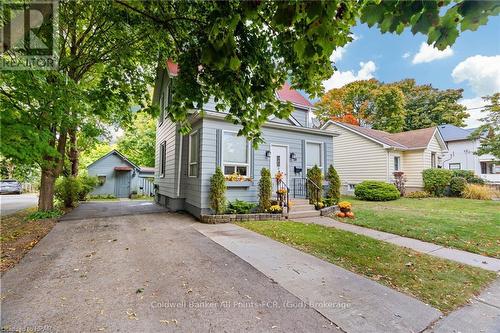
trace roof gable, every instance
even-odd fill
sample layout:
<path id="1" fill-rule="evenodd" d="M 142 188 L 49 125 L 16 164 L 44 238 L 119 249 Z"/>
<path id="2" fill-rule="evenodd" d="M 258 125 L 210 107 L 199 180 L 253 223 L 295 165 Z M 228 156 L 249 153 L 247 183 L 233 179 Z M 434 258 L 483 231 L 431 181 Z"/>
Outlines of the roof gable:
<path id="1" fill-rule="evenodd" d="M 391 147 L 404 150 L 419 149 L 426 149 L 436 132 L 438 135 L 438 139 L 445 149 L 447 149 L 445 143 L 436 127 L 432 127 L 421 129 L 397 133 L 390 133 L 383 131 L 373 129 L 329 120 L 322 128 L 326 128 L 330 124 L 334 124 L 338 126 L 354 132 L 380 144 Z"/>
<path id="2" fill-rule="evenodd" d="M 140 170 L 140 167 L 136 165 L 132 162 L 124 155 L 115 149 L 114 149 L 109 152 L 88 165 L 87 168 L 101 160 L 102 160 L 108 157 L 108 156 L 115 155 L 119 157 L 124 161 L 136 169 Z"/>
<path id="3" fill-rule="evenodd" d="M 276 94 L 279 100 L 287 102 L 291 102 L 291 103 L 306 107 L 307 108 L 312 107 L 312 104 L 303 96 L 296 90 L 291 87 L 286 81 L 283 86 L 278 90 Z"/>

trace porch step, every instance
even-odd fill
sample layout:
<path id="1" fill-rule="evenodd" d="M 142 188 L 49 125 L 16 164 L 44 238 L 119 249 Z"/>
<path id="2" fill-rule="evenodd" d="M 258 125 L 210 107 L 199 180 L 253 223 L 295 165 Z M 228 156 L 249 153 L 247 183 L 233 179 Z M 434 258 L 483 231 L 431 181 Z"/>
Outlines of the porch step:
<path id="1" fill-rule="evenodd" d="M 293 198 L 295 199 L 290 199 L 291 203 L 297 206 L 300 205 L 308 205 L 309 203 L 309 199 L 299 199 Z"/>
<path id="2" fill-rule="evenodd" d="M 315 210 L 315 209 L 314 205 L 308 204 L 298 204 L 294 202 L 292 202 L 292 206 L 291 206 L 290 210 L 294 212 L 304 211 L 308 211 Z"/>
<path id="3" fill-rule="evenodd" d="M 300 218 L 309 217 L 314 217 L 319 216 L 321 215 L 320 211 L 316 210 L 300 211 L 294 211 L 292 210 L 288 215 L 288 219 Z"/>

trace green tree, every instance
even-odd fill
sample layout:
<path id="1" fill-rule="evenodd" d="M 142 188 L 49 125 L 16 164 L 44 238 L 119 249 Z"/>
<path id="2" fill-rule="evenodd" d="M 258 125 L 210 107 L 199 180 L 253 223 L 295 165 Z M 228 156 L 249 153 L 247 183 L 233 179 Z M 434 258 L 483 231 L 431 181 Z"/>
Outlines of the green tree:
<path id="1" fill-rule="evenodd" d="M 270 170 L 266 168 L 261 168 L 261 177 L 259 181 L 259 207 L 262 212 L 267 212 L 271 205 L 272 187 L 272 181 L 271 177 Z"/>
<path id="2" fill-rule="evenodd" d="M 391 84 L 400 88 L 404 95 L 404 107 L 406 114 L 404 128 L 405 131 L 412 130 L 446 124 L 450 124 L 461 127 L 465 125 L 464 120 L 469 116 L 464 106 L 458 102 L 463 96 L 463 89 L 450 89 L 442 90 L 432 87 L 432 85 L 417 85 L 414 79 L 406 79 L 395 83 Z"/>
<path id="3" fill-rule="evenodd" d="M 337 172 L 333 166 L 334 165 L 330 165 L 327 172 L 326 179 L 329 183 L 329 186 L 328 191 L 326 197 L 331 200 L 333 204 L 337 204 L 339 202 L 340 198 L 340 188 L 341 184 L 340 179 Z"/>
<path id="4" fill-rule="evenodd" d="M 483 99 L 488 103 L 482 111 L 488 114 L 480 120 L 485 123 L 472 133 L 472 138 L 480 138 L 481 144 L 476 154 L 480 155 L 487 154 L 491 154 L 500 160 L 500 91 L 492 95 L 483 97 Z"/>
<path id="5" fill-rule="evenodd" d="M 214 174 L 210 177 L 210 193 L 209 197 L 210 201 L 210 206 L 215 213 L 216 214 L 222 214 L 225 212 L 226 204 L 226 200 L 225 196 L 226 188 L 225 178 L 223 173 L 220 167 L 217 167 Z"/>
<path id="6" fill-rule="evenodd" d="M 401 33 L 409 26 L 414 33 L 427 34 L 427 42 L 442 50 L 454 42 L 460 31 L 475 30 L 500 10 L 495 2 L 458 1 L 452 5 L 445 1 L 345 1 L 277 2 L 263 1 L 243 2 L 108 0 L 103 1 L 63 0 L 59 3 L 59 65 L 57 70 L 1 72 L 0 87 L 2 114 L 1 134 L 2 142 L 0 154 L 29 165 L 37 164 L 41 167 L 40 210 L 51 210 L 53 205 L 54 181 L 62 173 L 65 157 L 69 155 L 72 175 L 78 172 L 78 141 L 94 139 L 103 133 L 103 123 L 125 123 L 131 120 L 130 106 L 136 104 L 147 107 L 147 86 L 152 82 L 153 64 L 164 64 L 168 57 L 178 62 L 180 71 L 168 117 L 181 124 L 183 133 L 189 130 L 188 113 L 214 96 L 218 110 L 228 110 L 227 120 L 243 126 L 239 132 L 258 144 L 261 140 L 260 127 L 272 113 L 283 119 L 293 110 L 291 104 L 278 103 L 274 92 L 288 79 L 295 88 L 302 89 L 316 97 L 322 90 L 321 82 L 331 76 L 334 70 L 329 59 L 333 51 L 352 40 L 350 28 L 359 22 L 377 26 L 383 32 Z M 17 53 L 10 50 L 1 56 L 15 58 Z M 50 36 L 47 25 L 38 29 Z M 1 21 L 8 21 L 5 14 Z"/>
<path id="7" fill-rule="evenodd" d="M 374 94 L 374 110 L 371 119 L 374 129 L 382 130 L 393 133 L 403 131 L 405 119 L 404 100 L 404 96 L 399 88 L 391 86 L 381 86 Z"/>
<path id="8" fill-rule="evenodd" d="M 152 167 L 154 167 L 155 163 L 156 126 L 156 120 L 148 114 L 143 112 L 139 112 L 131 124 L 126 126 L 124 133 L 118 140 L 117 145 L 118 150 L 129 158 L 133 162 L 138 165 Z"/>
<path id="9" fill-rule="evenodd" d="M 314 184 L 307 184 L 307 189 L 309 197 L 310 204 L 315 204 L 321 202 L 323 190 L 323 175 L 320 168 L 316 165 L 307 171 L 307 178 Z"/>

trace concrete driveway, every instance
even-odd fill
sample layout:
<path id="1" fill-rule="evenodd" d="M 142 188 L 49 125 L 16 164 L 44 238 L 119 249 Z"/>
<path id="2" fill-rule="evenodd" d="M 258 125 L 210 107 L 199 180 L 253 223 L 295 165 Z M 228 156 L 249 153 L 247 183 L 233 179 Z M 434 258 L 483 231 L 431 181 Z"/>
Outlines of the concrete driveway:
<path id="1" fill-rule="evenodd" d="M 29 193 L 30 194 L 26 194 L 14 195 L 16 194 L 8 195 L 0 195 L 0 216 L 3 216 L 11 214 L 23 209 L 36 206 L 38 202 L 38 195 Z"/>
<path id="2" fill-rule="evenodd" d="M 187 215 L 169 213 L 154 205 L 141 205 L 137 201 L 83 204 L 55 226 L 53 230 L 14 268 L 2 277 L 1 326 L 3 330 L 46 332 L 192 332 L 196 331 L 215 332 L 300 332 L 337 331 L 335 326 L 313 309 L 304 306 L 300 300 L 241 259 L 196 231 L 192 226 L 195 221 Z M 121 212 L 122 216 L 109 216 L 111 212 Z"/>

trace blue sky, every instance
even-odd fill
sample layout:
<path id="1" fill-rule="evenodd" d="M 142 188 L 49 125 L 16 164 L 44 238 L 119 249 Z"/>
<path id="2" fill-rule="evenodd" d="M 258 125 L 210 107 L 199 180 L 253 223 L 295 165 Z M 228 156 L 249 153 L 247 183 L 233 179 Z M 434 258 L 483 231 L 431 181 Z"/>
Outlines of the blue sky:
<path id="1" fill-rule="evenodd" d="M 464 88 L 463 104 L 470 108 L 476 108 L 484 105 L 480 97 L 500 90 L 500 16 L 490 18 L 488 25 L 480 27 L 476 32 L 467 31 L 462 33 L 451 48 L 441 52 L 425 44 L 426 36 L 419 34 L 414 36 L 408 29 L 401 35 L 380 33 L 377 28 L 369 28 L 365 25 L 356 26 L 353 30 L 355 40 L 343 48 L 336 51 L 332 57 L 339 71 L 331 79 L 324 82 L 326 90 L 341 86 L 357 79 L 367 79 L 372 77 L 385 82 L 392 82 L 407 78 L 414 78 L 420 84 L 431 84 L 435 87 L 442 89 L 453 88 Z M 468 126 L 476 126 L 481 115 L 478 109 L 470 110 L 471 116 L 467 122 Z"/>

